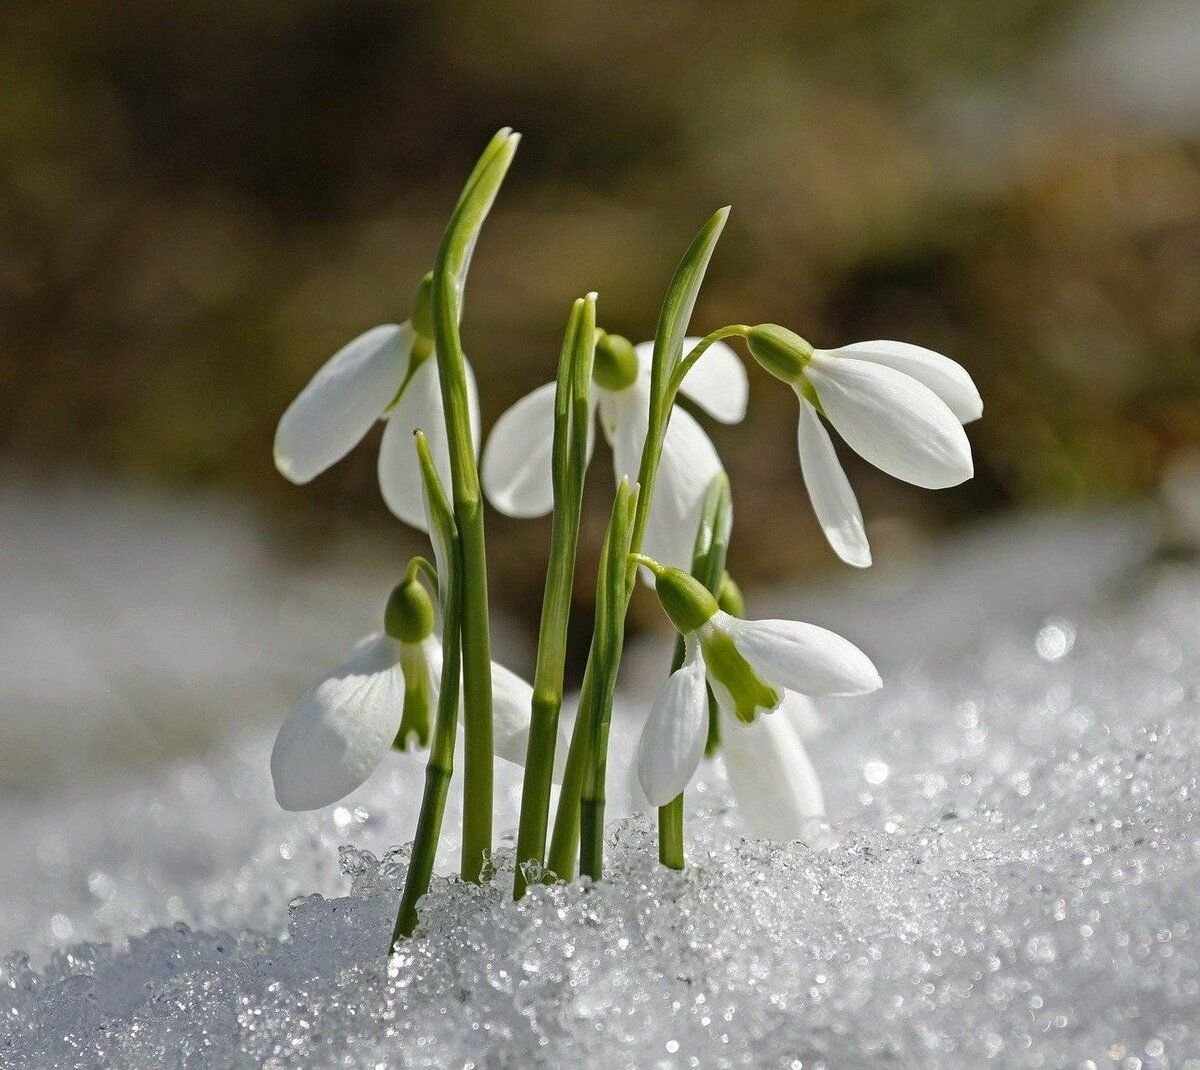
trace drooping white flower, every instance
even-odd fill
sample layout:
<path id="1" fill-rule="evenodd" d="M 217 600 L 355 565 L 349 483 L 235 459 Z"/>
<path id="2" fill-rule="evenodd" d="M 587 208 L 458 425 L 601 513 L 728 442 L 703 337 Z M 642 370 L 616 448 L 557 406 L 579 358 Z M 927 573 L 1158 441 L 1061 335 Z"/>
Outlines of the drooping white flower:
<path id="1" fill-rule="evenodd" d="M 272 751 L 270 764 L 277 802 L 286 810 L 311 810 L 334 803 L 364 783 L 392 747 L 403 750 L 428 746 L 440 690 L 443 645 L 433 630 L 395 628 L 389 614 L 389 633 L 370 634 L 354 646 L 346 660 L 313 684 L 296 703 L 281 725 Z M 492 663 L 492 680 L 495 754 L 517 764 L 524 764 L 528 738 L 532 693 L 530 685 L 503 666 Z M 560 777 L 567 747 L 557 747 L 556 775 Z"/>
<path id="2" fill-rule="evenodd" d="M 426 531 L 420 477 L 410 433 L 418 427 L 426 433 L 437 469 L 446 485 L 450 482 L 449 448 L 433 342 L 408 321 L 402 324 L 386 324 L 367 330 L 333 355 L 288 407 L 278 425 L 274 446 L 275 465 L 284 476 L 298 485 L 308 482 L 348 454 L 378 420 L 386 420 L 378 462 L 379 485 L 385 502 L 398 519 Z M 467 371 L 472 439 L 478 449 L 479 412 L 475 378 L 468 364 Z"/>
<path id="3" fill-rule="evenodd" d="M 553 508 L 552 466 L 555 384 L 550 382 L 524 397 L 498 419 L 483 453 L 482 478 L 487 497 L 499 511 L 514 517 L 542 516 Z M 643 546 L 657 560 L 682 567 L 690 565 L 695 535 L 706 489 L 722 467 L 712 443 L 693 416 L 681 407 L 675 405 L 667 429 Z M 652 342 L 632 346 L 619 336 L 602 335 L 597 345 L 593 378 L 592 407 L 612 448 L 615 478 L 636 481 L 648 427 Z M 721 423 L 738 423 L 745 414 L 748 389 L 745 368 L 729 346 L 719 341 L 711 344 L 683 381 L 680 391 Z M 685 352 L 700 340 L 691 337 L 684 342 Z"/>
<path id="4" fill-rule="evenodd" d="M 822 806 L 820 789 L 803 749 L 797 723 L 780 708 L 791 702 L 787 695 L 856 695 L 876 690 L 882 682 L 871 660 L 848 640 L 815 625 L 783 620 L 741 620 L 721 610 L 703 586 L 680 570 L 657 567 L 656 588 L 665 609 L 685 641 L 683 666 L 669 677 L 655 702 L 640 739 L 637 760 L 639 783 L 651 803 L 660 806 L 680 795 L 693 775 L 703 754 L 707 731 L 708 691 L 714 695 L 721 715 L 722 747 L 728 751 L 727 768 L 740 801 L 747 798 L 760 815 L 786 803 L 789 813 L 810 816 Z"/>
<path id="5" fill-rule="evenodd" d="M 758 717 L 752 725 L 746 725 L 736 718 L 725 718 L 721 723 L 720 754 L 728 785 L 737 805 L 736 815 L 748 835 L 783 842 L 802 838 L 807 822 L 825 814 L 824 798 L 820 783 L 804 743 L 808 727 L 817 716 L 811 700 L 795 691 L 784 690 L 780 705 L 772 714 Z"/>
<path id="6" fill-rule="evenodd" d="M 833 550 L 848 564 L 866 568 L 872 561 L 859 506 L 820 417 L 822 413 L 848 444 L 867 461 L 896 478 L 930 490 L 954 486 L 973 476 L 972 455 L 963 425 L 982 416 L 982 400 L 968 373 L 955 361 L 923 347 L 895 341 L 861 342 L 831 350 L 816 350 L 792 332 L 776 325 L 761 325 L 751 329 L 746 342 L 764 368 L 794 388 L 800 403 L 798 446 L 802 472 L 817 518 Z"/>

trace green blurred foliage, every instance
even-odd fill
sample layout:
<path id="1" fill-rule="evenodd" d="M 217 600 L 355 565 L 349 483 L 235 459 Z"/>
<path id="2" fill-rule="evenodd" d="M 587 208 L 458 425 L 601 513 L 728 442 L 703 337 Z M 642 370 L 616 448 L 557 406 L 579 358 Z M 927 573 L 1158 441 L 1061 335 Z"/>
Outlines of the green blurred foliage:
<path id="1" fill-rule="evenodd" d="M 381 0 L 249 0 L 243 3 L 117 1 L 101 3 L 7 3 L 0 21 L 0 439 L 16 465 L 139 475 L 182 485 L 222 483 L 252 495 L 295 526 L 314 516 L 390 528 L 374 486 L 374 451 L 368 445 L 308 488 L 291 488 L 271 468 L 273 424 L 288 401 L 332 350 L 375 322 L 402 319 L 463 177 L 492 130 L 510 123 L 526 138 L 474 264 L 465 333 L 483 388 L 486 424 L 526 390 L 549 379 L 571 298 L 597 288 L 603 325 L 637 339 L 651 336 L 662 291 L 681 249 L 715 206 L 735 206 L 697 314 L 697 327 L 775 319 L 825 347 L 878 336 L 913 340 L 956 356 L 977 378 L 988 406 L 973 432 L 979 478 L 956 491 L 925 495 L 845 457 L 880 550 L 921 526 L 1026 501 L 1073 502 L 1145 492 L 1173 451 L 1200 442 L 1200 126 L 1123 109 L 1119 79 L 1102 86 L 1089 65 L 1109 8 L 1052 0 L 795 3 L 386 3 Z M 794 400 L 752 367 L 751 422 L 712 433 L 732 473 L 739 523 L 730 561 L 749 578 L 830 564 L 802 490 L 795 455 Z M 495 569 L 500 596 L 535 605 L 522 585 L 541 576 L 547 525 L 494 520 L 494 553 L 526 564 Z M 612 489 L 600 478 L 590 492 L 586 530 L 595 543 Z"/>

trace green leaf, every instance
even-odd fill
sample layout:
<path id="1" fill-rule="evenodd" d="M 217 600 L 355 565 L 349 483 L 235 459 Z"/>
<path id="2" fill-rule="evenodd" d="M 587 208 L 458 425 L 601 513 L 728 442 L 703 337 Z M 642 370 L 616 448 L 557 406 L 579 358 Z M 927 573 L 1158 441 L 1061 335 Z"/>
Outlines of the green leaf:
<path id="1" fill-rule="evenodd" d="M 426 435 L 418 429 L 414 434 L 420 469 L 430 536 L 433 546 L 437 570 L 439 599 L 443 604 L 449 585 L 451 563 L 455 558 L 454 549 L 457 538 L 457 528 L 452 507 L 433 460 Z"/>
<path id="2" fill-rule="evenodd" d="M 434 277 L 445 270 L 454 280 L 457 298 L 461 299 L 461 290 L 480 230 L 493 204 L 517 149 L 520 135 L 506 128 L 496 134 L 485 150 L 465 186 L 445 231 L 435 262 Z"/>
<path id="3" fill-rule="evenodd" d="M 682 348 L 697 297 L 713 252 L 725 225 L 730 210 L 728 206 L 718 210 L 700 230 L 684 255 L 671 281 L 661 310 L 655 337 L 652 370 L 652 405 L 661 405 L 673 371 L 682 356 Z"/>

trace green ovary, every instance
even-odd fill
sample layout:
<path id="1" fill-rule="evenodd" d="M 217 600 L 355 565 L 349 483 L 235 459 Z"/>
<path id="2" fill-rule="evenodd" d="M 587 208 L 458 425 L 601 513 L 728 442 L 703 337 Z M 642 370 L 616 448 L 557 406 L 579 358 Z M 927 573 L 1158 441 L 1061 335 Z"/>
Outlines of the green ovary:
<path id="1" fill-rule="evenodd" d="M 780 697 L 777 691 L 762 680 L 738 650 L 733 640 L 727 633 L 715 629 L 703 638 L 701 642 L 706 667 L 710 676 L 728 691 L 734 702 L 736 715 L 738 719 L 748 724 L 753 722 L 758 709 L 773 710 L 779 703 Z"/>
<path id="2" fill-rule="evenodd" d="M 424 654 L 419 646 L 404 644 L 399 661 L 405 681 L 405 695 L 400 726 L 392 745 L 395 750 L 406 751 L 411 743 L 422 749 L 429 745 L 431 727 L 430 710 L 430 685 L 428 667 Z"/>

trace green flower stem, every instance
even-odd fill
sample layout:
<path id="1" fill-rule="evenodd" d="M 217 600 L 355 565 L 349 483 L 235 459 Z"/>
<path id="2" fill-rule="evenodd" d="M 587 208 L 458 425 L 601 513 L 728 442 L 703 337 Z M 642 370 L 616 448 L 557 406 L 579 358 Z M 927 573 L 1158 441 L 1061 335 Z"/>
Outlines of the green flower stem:
<path id="1" fill-rule="evenodd" d="M 461 569 L 455 520 L 423 434 L 417 431 L 416 440 L 432 528 L 431 537 L 439 541 L 447 572 L 438 585 L 443 618 L 443 661 L 438 704 L 427 766 L 424 793 L 404 887 L 392 938 L 392 944 L 411 935 L 417 924 L 417 903 L 428 890 L 434 865 L 448 790 L 452 776 L 459 707 L 461 590 L 459 586 Z"/>
<path id="2" fill-rule="evenodd" d="M 504 129 L 494 137 L 468 181 L 449 222 L 437 254 L 432 275 L 431 300 L 439 379 L 448 435 L 453 504 L 459 540 L 462 652 L 464 699 L 464 796 L 461 874 L 464 880 L 479 882 L 491 853 L 493 794 L 493 738 L 490 643 L 483 506 L 471 426 L 466 367 L 459 329 L 463 284 L 477 237 L 515 153 L 519 136 Z"/>
<path id="3" fill-rule="evenodd" d="M 594 683 L 598 665 L 597 638 L 594 633 L 588 657 L 563 777 L 547 861 L 547 870 L 560 880 L 571 880 L 575 874 L 575 866 L 580 834 L 580 805 L 585 773 L 589 765 L 589 757 L 592 734 L 592 720 L 597 697 Z"/>
<path id="4" fill-rule="evenodd" d="M 605 783 L 609 731 L 613 698 L 623 645 L 624 621 L 627 599 L 625 580 L 632 517 L 636 510 L 638 490 L 623 479 L 617 492 L 603 549 L 597 585 L 598 596 L 595 629 L 596 643 L 606 670 L 598 685 L 598 697 L 590 723 L 590 759 L 585 765 L 580 807 L 580 873 L 596 880 L 601 879 L 604 837 Z"/>
<path id="5" fill-rule="evenodd" d="M 648 429 L 639 468 L 639 491 L 629 544 L 631 552 L 639 552 L 644 538 L 663 442 L 677 389 L 672 375 L 681 360 L 684 338 L 704 275 L 729 213 L 728 207 L 718 210 L 701 229 L 685 253 L 669 285 L 658 322 L 652 363 Z M 583 770 L 605 757 L 590 754 L 590 740 L 596 737 L 590 721 L 597 716 L 606 723 L 611 718 L 611 693 L 604 709 L 604 690 L 598 684 L 611 676 L 614 681 L 619 665 L 595 665 L 606 653 L 593 637 L 577 718 L 560 795 L 548 865 L 560 879 L 569 879 L 573 867 L 570 860 L 579 832 Z M 622 627 L 636 580 L 636 566 L 628 564 L 625 597 L 618 616 Z M 621 650 L 614 651 L 619 663 Z"/>
<path id="6" fill-rule="evenodd" d="M 412 581 L 419 575 L 423 577 L 431 588 L 435 599 L 440 598 L 440 582 L 435 566 L 424 557 L 417 555 L 410 559 L 405 575 L 406 580 Z"/>
<path id="7" fill-rule="evenodd" d="M 659 841 L 659 860 L 663 866 L 676 870 L 682 870 L 685 865 L 685 856 L 683 832 L 684 822 L 684 796 L 682 793 L 670 802 L 658 809 Z"/>
<path id="8" fill-rule="evenodd" d="M 732 527 L 732 507 L 729 480 L 722 471 L 714 477 L 707 490 L 694 546 L 691 574 L 715 596 L 721 588 L 729 539 Z M 664 866 L 678 870 L 684 867 L 684 845 L 683 830 L 684 814 L 683 793 L 659 809 L 659 858 Z M 675 672 L 682 666 L 685 653 L 683 638 L 678 637 L 670 672 Z M 709 739 L 714 735 L 714 727 L 718 722 L 718 710 L 710 692 L 708 699 L 709 721 Z"/>
<path id="9" fill-rule="evenodd" d="M 554 498 L 550 557 L 544 592 L 517 841 L 513 896 L 520 900 L 527 887 L 526 863 L 543 866 L 559 717 L 562 703 L 568 620 L 572 596 L 589 433 L 591 376 L 596 334 L 596 294 L 576 301 L 570 316 L 560 358 L 555 397 L 555 423 L 552 459 Z"/>
<path id="10" fill-rule="evenodd" d="M 740 337 L 744 338 L 749 335 L 751 328 L 746 325 L 739 324 L 724 327 L 707 335 L 699 341 L 679 363 L 672 377 L 671 390 L 672 396 L 676 395 L 688 373 L 704 353 L 714 342 L 732 337 Z"/>

